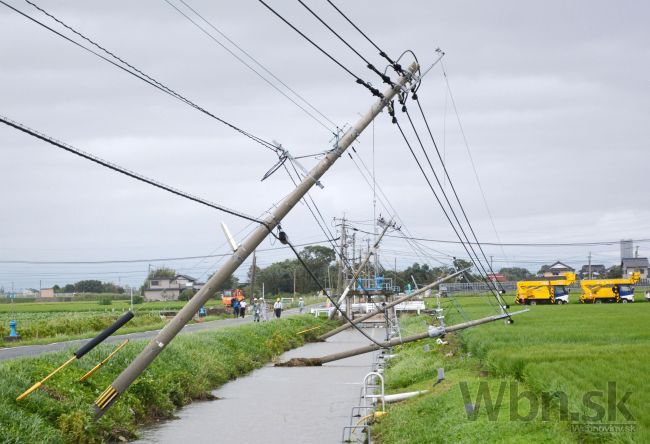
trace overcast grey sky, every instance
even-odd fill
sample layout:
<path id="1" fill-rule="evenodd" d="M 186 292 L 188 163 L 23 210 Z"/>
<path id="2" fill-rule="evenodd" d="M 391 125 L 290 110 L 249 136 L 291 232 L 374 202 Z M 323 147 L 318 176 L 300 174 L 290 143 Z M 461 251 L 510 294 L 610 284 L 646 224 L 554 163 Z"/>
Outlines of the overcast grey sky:
<path id="1" fill-rule="evenodd" d="M 336 3 L 392 57 L 413 49 L 424 67 L 436 60 L 435 48 L 445 50 L 444 64 L 469 146 L 501 242 L 579 242 L 649 238 L 648 145 L 650 138 L 650 53 L 648 24 L 650 5 L 641 1 L 457 2 L 353 2 Z M 0 4 L 0 114 L 111 161 L 181 189 L 257 216 L 293 188 L 282 169 L 265 182 L 259 180 L 276 161 L 275 155 L 232 130 L 74 46 Z M 0 260 L 73 261 L 180 257 L 227 253 L 219 223 L 225 220 L 239 239 L 251 228 L 247 223 L 126 178 L 1 125 Z M 40 2 L 41 7 L 211 112 L 265 139 L 279 141 L 296 156 L 328 150 L 331 135 L 162 0 L 136 2 Z M 185 1 L 337 124 L 352 123 L 375 101 L 366 90 L 254 0 L 215 2 Z M 390 118 L 384 113 L 375 122 L 375 161 L 376 179 L 413 236 L 456 240 Z M 458 192 L 480 241 L 497 241 L 438 65 L 425 77 L 419 95 Z M 139 285 L 146 275 L 148 262 L 86 266 L 0 264 L 0 287 L 44 287 L 89 278 Z M 372 193 L 347 155 L 322 179 L 326 188 L 311 193 L 326 218 L 341 217 L 365 221 L 373 218 Z M 592 250 L 595 263 L 613 264 L 619 260 L 619 247 L 615 245 L 596 247 L 485 247 L 497 267 L 513 265 L 535 269 L 558 258 L 578 267 Z M 274 7 L 360 76 L 379 86 L 381 81 L 296 2 L 272 1 Z M 385 65 L 374 49 L 323 0 L 310 0 L 308 4 L 378 67 Z M 325 239 L 304 206 L 299 206 L 282 224 L 295 244 Z M 386 267 L 423 261 L 402 240 L 390 239 L 381 258 Z M 152 266 L 169 265 L 198 278 L 215 269 L 216 259 L 152 262 Z M 440 252 L 426 259 L 432 266 L 463 254 L 459 246 L 427 243 Z M 22 0 L 7 2 L 69 36 L 73 35 Z M 369 167 L 373 164 L 371 130 L 367 131 L 355 148 Z M 259 255 L 262 266 L 291 255 L 285 250 L 271 250 Z M 639 244 L 641 255 L 650 255 L 648 242 Z M 310 168 L 317 160 L 309 158 L 302 161 Z M 274 248 L 268 240 L 260 248 Z"/>

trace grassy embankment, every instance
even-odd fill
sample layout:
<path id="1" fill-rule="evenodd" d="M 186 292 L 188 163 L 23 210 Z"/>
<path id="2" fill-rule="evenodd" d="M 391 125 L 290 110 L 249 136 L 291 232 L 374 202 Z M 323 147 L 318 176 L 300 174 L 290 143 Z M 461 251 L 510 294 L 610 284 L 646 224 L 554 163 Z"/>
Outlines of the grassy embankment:
<path id="1" fill-rule="evenodd" d="M 0 442 L 33 443 L 59 443 L 63 442 L 88 443 L 135 438 L 136 425 L 172 417 L 175 409 L 196 399 L 209 399 L 211 390 L 268 362 L 287 350 L 301 345 L 332 324 L 306 315 L 258 324 L 249 324 L 216 331 L 201 332 L 177 337 L 148 369 L 130 388 L 99 422 L 94 422 L 91 415 L 91 406 L 97 397 L 144 347 L 146 340 L 130 344 L 112 360 L 84 383 L 76 381 L 110 352 L 113 346 L 101 346 L 58 374 L 41 389 L 20 402 L 14 401 L 17 396 L 67 359 L 71 353 L 54 353 L 35 358 L 19 359 L 0 363 Z M 324 327 L 302 334 L 297 333 L 318 325 Z"/>
<path id="2" fill-rule="evenodd" d="M 515 324 L 507 326 L 500 322 L 484 325 L 447 337 L 448 345 L 436 345 L 434 340 L 399 347 L 399 355 L 386 372 L 387 392 L 401 392 L 432 387 L 439 366 L 445 368 L 446 380 L 433 389 L 433 393 L 389 407 L 390 413 L 373 428 L 373 436 L 383 443 L 484 442 L 650 442 L 650 393 L 644 389 L 650 362 L 650 304 L 643 303 L 549 306 L 532 307 L 531 312 L 515 317 Z M 484 297 L 457 297 L 469 319 L 494 313 Z M 465 403 L 475 403 L 481 385 L 489 389 L 492 405 L 496 404 L 500 389 L 503 389 L 502 402 L 489 416 L 485 397 L 475 417 L 470 419 L 465 409 Z M 431 318 L 421 316 L 404 319 L 404 331 L 422 331 Z M 625 392 L 631 392 L 624 404 L 634 418 L 630 422 L 615 405 L 625 398 Z M 623 424 L 622 430 L 596 430 L 588 425 Z M 448 324 L 463 321 L 451 306 L 446 312 Z M 608 383 L 616 383 L 616 393 L 608 391 Z M 427 342 L 432 352 L 425 353 L 422 346 Z M 548 412 L 546 419 L 541 410 Z"/>
<path id="3" fill-rule="evenodd" d="M 26 345 L 43 344 L 91 337 L 111 324 L 130 307 L 129 301 L 114 301 L 109 305 L 102 305 L 97 301 L 75 301 L 73 302 L 38 302 L 0 305 L 0 339 L 9 334 L 9 320 L 16 319 L 18 326 L 18 331 L 22 339 L 18 342 L 0 342 L 0 346 L 8 347 Z M 135 318 L 120 330 L 121 334 L 159 329 L 165 325 L 165 321 L 159 316 L 160 311 L 176 311 L 183 307 L 185 301 L 156 301 L 134 305 Z M 224 308 L 220 300 L 211 300 L 204 306 L 208 308 Z M 202 322 L 228 317 L 229 313 L 222 315 L 212 315 L 202 318 Z M 316 303 L 316 297 L 304 297 L 307 304 Z M 287 309 L 298 305 L 297 300 L 292 304 L 285 304 Z M 252 314 L 249 309 L 247 314 Z"/>

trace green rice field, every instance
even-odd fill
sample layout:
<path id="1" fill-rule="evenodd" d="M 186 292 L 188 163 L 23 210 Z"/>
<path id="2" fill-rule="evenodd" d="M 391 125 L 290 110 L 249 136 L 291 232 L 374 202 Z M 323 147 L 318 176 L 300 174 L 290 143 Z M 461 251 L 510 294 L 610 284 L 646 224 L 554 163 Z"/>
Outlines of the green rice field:
<path id="1" fill-rule="evenodd" d="M 618 304 L 577 304 L 575 296 L 572 304 L 559 306 L 533 306 L 528 313 L 515 316 L 512 326 L 500 321 L 466 330 L 444 338 L 449 344 L 439 345 L 428 339 L 431 351 L 425 353 L 422 342 L 398 347 L 399 357 L 392 361 L 386 372 L 387 391 L 400 392 L 429 388 L 432 393 L 389 407 L 389 412 L 373 429 L 373 438 L 385 443 L 478 442 L 547 442 L 650 443 L 650 393 L 645 389 L 650 361 L 650 303 Z M 474 296 L 443 300 L 448 324 L 493 314 L 497 311 L 488 298 Z M 423 331 L 433 318 L 426 315 L 402 319 L 403 333 Z M 446 369 L 446 380 L 434 387 L 438 366 Z M 465 404 L 474 404 L 474 413 L 468 413 Z M 525 308 L 513 305 L 511 312 Z"/>

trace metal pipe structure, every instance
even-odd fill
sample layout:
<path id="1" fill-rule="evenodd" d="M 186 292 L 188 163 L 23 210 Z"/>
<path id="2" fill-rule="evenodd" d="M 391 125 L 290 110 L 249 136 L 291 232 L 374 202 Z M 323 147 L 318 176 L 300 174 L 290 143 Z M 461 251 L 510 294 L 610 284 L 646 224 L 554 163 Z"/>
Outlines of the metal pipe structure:
<path id="1" fill-rule="evenodd" d="M 368 253 L 365 256 L 355 272 L 353 274 L 352 278 L 348 284 L 343 291 L 338 301 L 337 300 L 337 305 L 340 305 L 346 297 L 349 292 L 356 281 L 361 272 L 377 249 L 381 240 L 391 225 L 392 221 L 386 225 L 382 232 L 375 242 L 372 249 L 369 249 Z M 337 311 L 333 310 L 328 317 L 332 320 L 336 312 Z M 346 308 L 348 308 L 346 304 Z"/>
<path id="2" fill-rule="evenodd" d="M 409 83 L 413 80 L 413 75 L 419 68 L 416 62 L 409 67 L 407 73 L 383 93 L 383 97 L 372 105 L 371 109 L 362 117 L 341 137 L 335 148 L 328 152 L 290 194 L 271 210 L 270 215 L 248 236 L 220 269 L 216 271 L 201 289 L 160 332 L 98 398 L 94 404 L 95 418 L 99 419 L 118 398 L 155 359 L 217 290 L 239 267 L 243 262 L 262 242 L 269 234 L 318 181 L 392 99 Z"/>
<path id="3" fill-rule="evenodd" d="M 402 338 L 394 338 L 378 345 L 374 344 L 342 352 L 332 354 L 317 358 L 294 358 L 285 362 L 276 364 L 276 366 L 287 366 L 291 367 L 298 366 L 320 366 L 326 363 L 351 357 L 385 348 L 417 341 L 422 339 L 439 337 L 449 333 L 473 327 L 523 313 L 529 311 L 526 309 L 512 313 L 495 315 L 454 325 L 447 327 L 436 327 L 430 326 L 426 332 Z"/>
<path id="4" fill-rule="evenodd" d="M 383 310 L 390 308 L 416 296 L 422 294 L 443 282 L 456 276 L 470 269 L 470 267 L 442 278 L 428 285 L 423 287 L 409 295 L 406 295 L 387 304 L 381 309 L 376 310 L 356 318 L 350 323 L 347 322 L 343 325 L 325 333 L 317 338 L 317 340 L 321 341 L 326 339 L 349 328 L 353 325 L 364 321 L 376 315 L 383 313 Z"/>

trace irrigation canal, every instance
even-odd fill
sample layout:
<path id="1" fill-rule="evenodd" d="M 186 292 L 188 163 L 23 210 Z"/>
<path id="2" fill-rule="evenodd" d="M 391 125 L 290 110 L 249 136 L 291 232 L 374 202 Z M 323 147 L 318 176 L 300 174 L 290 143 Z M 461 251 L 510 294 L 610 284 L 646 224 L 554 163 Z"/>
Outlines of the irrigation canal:
<path id="1" fill-rule="evenodd" d="M 352 407 L 358 405 L 362 380 L 371 369 L 374 359 L 374 352 L 326 364 L 321 367 L 274 367 L 269 365 L 253 372 L 249 375 L 230 382 L 212 392 L 219 400 L 195 402 L 177 412 L 178 419 L 164 422 L 140 431 L 141 439 L 138 443 L 170 443 L 181 442 L 204 443 L 262 443 L 266 444 L 307 443 L 336 443 L 341 441 L 342 428 L 348 424 Z M 325 342 L 308 344 L 283 354 L 281 360 L 297 357 L 316 357 L 365 345 L 369 342 L 354 330 L 347 330 L 330 338 Z M 385 332 L 383 328 L 365 330 L 375 339 L 383 341 Z"/>

